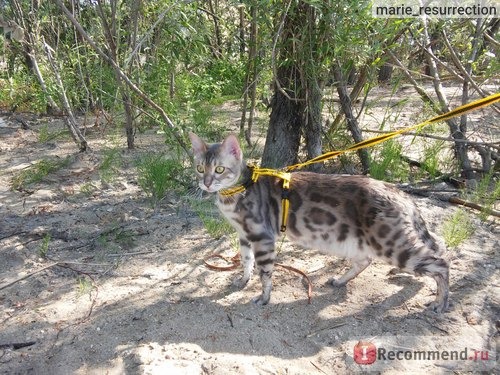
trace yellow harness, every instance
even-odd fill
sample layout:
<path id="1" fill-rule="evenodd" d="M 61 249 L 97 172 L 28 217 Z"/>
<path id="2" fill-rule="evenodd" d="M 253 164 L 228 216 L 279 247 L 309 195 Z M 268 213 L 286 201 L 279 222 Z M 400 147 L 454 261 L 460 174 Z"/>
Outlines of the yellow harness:
<path id="1" fill-rule="evenodd" d="M 219 194 L 223 196 L 229 196 L 240 193 L 244 192 L 250 185 L 257 182 L 260 176 L 270 176 L 279 178 L 283 181 L 282 186 L 282 218 L 280 231 L 285 233 L 288 219 L 289 203 L 289 190 L 291 177 L 291 173 L 272 169 L 263 168 L 259 168 L 249 165 L 248 167 L 252 170 L 252 174 L 251 179 L 249 182 L 230 188 L 219 191 Z"/>
<path id="2" fill-rule="evenodd" d="M 455 109 L 425 121 L 419 124 L 388 133 L 359 142 L 346 149 L 342 150 L 328 152 L 305 162 L 286 167 L 283 171 L 271 169 L 249 166 L 252 171 L 251 180 L 246 183 L 218 191 L 221 196 L 229 196 L 243 192 L 252 184 L 257 182 L 260 176 L 270 176 L 279 178 L 283 181 L 282 200 L 282 218 L 280 231 L 285 233 L 287 225 L 289 206 L 289 192 L 291 177 L 290 171 L 301 168 L 308 165 L 328 160 L 347 152 L 354 151 L 373 146 L 407 132 L 414 130 L 418 130 L 430 124 L 450 119 L 477 109 L 488 106 L 496 102 L 500 101 L 500 92 L 461 106 Z"/>

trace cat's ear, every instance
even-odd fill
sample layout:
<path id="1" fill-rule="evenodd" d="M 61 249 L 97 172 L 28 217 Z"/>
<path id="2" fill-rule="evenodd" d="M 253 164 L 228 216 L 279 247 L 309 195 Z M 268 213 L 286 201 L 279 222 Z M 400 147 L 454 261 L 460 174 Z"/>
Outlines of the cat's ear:
<path id="1" fill-rule="evenodd" d="M 237 160 L 241 161 L 243 157 L 243 154 L 241 148 L 240 148 L 238 140 L 235 135 L 231 134 L 224 139 L 224 140 L 222 144 L 222 148 L 225 152 L 226 153 L 231 155 L 237 159 Z"/>
<path id="2" fill-rule="evenodd" d="M 204 154 L 207 150 L 207 144 L 199 137 L 194 133 L 193 132 L 189 132 L 189 137 L 191 141 L 193 152 L 196 155 L 200 155 Z"/>

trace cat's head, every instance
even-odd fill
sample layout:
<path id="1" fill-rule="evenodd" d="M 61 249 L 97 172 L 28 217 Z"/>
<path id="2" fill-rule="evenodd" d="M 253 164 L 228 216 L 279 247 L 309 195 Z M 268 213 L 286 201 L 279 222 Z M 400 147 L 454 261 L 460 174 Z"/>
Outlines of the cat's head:
<path id="1" fill-rule="evenodd" d="M 235 185 L 241 174 L 243 163 L 243 155 L 237 139 L 233 134 L 227 136 L 222 143 L 208 144 L 191 131 L 189 137 L 191 141 L 194 157 L 195 170 L 199 181 L 199 187 L 208 192 L 216 192 Z"/>

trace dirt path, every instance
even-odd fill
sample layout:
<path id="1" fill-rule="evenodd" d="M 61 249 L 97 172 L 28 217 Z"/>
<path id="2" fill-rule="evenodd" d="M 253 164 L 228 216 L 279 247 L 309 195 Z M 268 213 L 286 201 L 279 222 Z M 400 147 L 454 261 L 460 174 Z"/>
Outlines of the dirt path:
<path id="1" fill-rule="evenodd" d="M 26 278 L 0 290 L 0 345 L 35 342 L 32 346 L 16 349 L 2 347 L 0 351 L 0 374 L 338 374 L 371 369 L 388 373 L 431 373 L 499 370 L 495 357 L 499 338 L 499 306 L 500 230 L 498 221 L 480 222 L 471 212 L 476 230 L 471 238 L 451 252 L 451 311 L 441 316 L 425 310 L 425 304 L 432 301 L 435 284 L 432 280 L 400 274 L 388 276 L 389 266 L 376 262 L 345 288 L 335 290 L 325 284 L 328 278 L 341 272 L 347 265 L 345 261 L 301 249 L 284 242 L 279 253 L 279 261 L 305 271 L 314 283 L 312 304 L 308 304 L 305 287 L 299 275 L 278 269 L 275 274 L 271 304 L 262 308 L 248 302 L 259 292 L 260 283 L 255 277 L 244 291 L 232 289 L 229 285 L 239 271 L 215 272 L 203 266 L 203 257 L 218 252 L 230 255 L 236 252 L 228 235 L 216 240 L 210 237 L 193 211 L 174 196 L 154 211 L 137 184 L 133 159 L 146 148 L 163 147 L 160 140 L 153 144 L 151 135 L 138 135 L 138 151 L 122 153 L 124 163 L 112 182 L 101 183 L 97 167 L 107 146 L 98 132 L 89 137 L 92 153 L 75 156 L 72 142 L 39 143 L 35 135 L 42 125 L 34 123 L 31 130 L 21 130 L 18 124 L 3 118 L 0 123 L 0 287 L 25 276 Z M 39 159 L 46 156 L 70 157 L 66 166 L 27 191 L 11 191 L 10 184 L 12 176 Z M 437 200 L 419 198 L 417 202 L 430 226 L 439 232 L 442 221 L 456 209 Z M 360 341 L 368 341 L 385 350 L 386 357 L 363 367 L 353 362 L 354 346 Z M 438 351 L 441 358 L 429 360 L 391 360 L 389 350 L 403 350 L 409 356 L 416 351 Z M 445 358 L 449 351 L 461 356 L 458 361 Z M 50 129 L 61 127 L 60 123 L 49 123 Z"/>

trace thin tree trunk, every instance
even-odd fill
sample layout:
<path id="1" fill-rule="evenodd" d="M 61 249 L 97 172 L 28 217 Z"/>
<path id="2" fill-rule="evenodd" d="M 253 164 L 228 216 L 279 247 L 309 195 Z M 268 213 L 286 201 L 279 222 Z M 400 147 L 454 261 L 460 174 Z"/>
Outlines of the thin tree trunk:
<path id="1" fill-rule="evenodd" d="M 20 25 L 24 30 L 24 39 L 20 42 L 22 46 L 22 50 L 25 58 L 27 67 L 32 71 L 40 85 L 41 88 L 46 97 L 47 103 L 47 113 L 61 112 L 58 106 L 50 94 L 38 64 L 36 56 L 36 39 L 37 31 L 32 29 L 34 25 L 36 28 L 36 23 L 29 23 L 25 22 L 25 16 L 21 6 L 17 0 L 12 0 L 13 9 L 16 19 L 16 23 Z M 33 13 L 36 13 L 37 9 L 33 9 Z"/>
<path id="2" fill-rule="evenodd" d="M 222 58 L 223 53 L 222 46 L 222 37 L 218 17 L 215 11 L 215 6 L 214 8 L 213 0 L 208 0 L 208 4 L 210 12 L 209 13 L 213 21 L 214 27 L 215 40 L 214 53 L 215 51 L 214 56 L 218 59 Z"/>
<path id="3" fill-rule="evenodd" d="M 48 59 L 53 71 L 56 82 L 59 88 L 59 94 L 61 102 L 64 108 L 66 113 L 65 122 L 68 128 L 73 139 L 79 148 L 80 152 L 85 152 L 88 146 L 86 140 L 80 131 L 77 124 L 70 104 L 67 98 L 65 89 L 62 80 L 60 76 L 59 69 L 53 58 L 52 53 L 51 54 L 52 49 L 49 45 L 44 42 L 44 46 L 46 53 Z"/>
<path id="4" fill-rule="evenodd" d="M 440 109 L 442 113 L 449 111 L 448 101 L 444 92 L 439 74 L 436 63 L 432 57 L 433 52 L 426 19 L 423 19 L 423 36 L 424 40 L 423 42 L 424 48 L 428 50 L 430 54 L 425 54 L 428 69 L 433 81 L 434 88 L 440 104 Z M 468 149 L 467 143 L 459 142 L 455 142 L 455 152 L 464 175 L 466 179 L 470 180 L 474 179 L 474 173 L 472 170 L 471 164 L 467 153 Z M 454 118 L 446 121 L 450 130 L 451 135 L 454 139 L 465 140 L 465 134 L 460 129 Z"/>
<path id="5" fill-rule="evenodd" d="M 239 33 L 240 45 L 239 49 L 240 55 L 240 59 L 243 60 L 244 58 L 246 48 L 245 31 L 245 6 L 242 0 L 240 0 L 240 3 L 238 7 L 239 17 Z"/>
<path id="6" fill-rule="evenodd" d="M 112 13 L 111 20 L 111 25 L 107 22 L 105 14 L 102 7 L 102 0 L 97 0 L 98 8 L 98 12 L 105 31 L 105 35 L 111 56 L 116 65 L 114 68 L 115 80 L 122 99 L 125 115 L 125 126 L 128 149 L 134 149 L 134 117 L 135 119 L 131 97 L 126 86 L 122 81 L 120 74 L 120 69 L 118 63 L 118 52 L 115 40 L 118 39 L 116 23 L 116 0 L 111 2 Z M 130 64 L 129 68 L 133 65 L 134 64 Z"/>
<path id="7" fill-rule="evenodd" d="M 356 101 L 366 83 L 368 76 L 368 69 L 366 65 L 361 68 L 357 81 L 354 86 L 349 96 L 351 103 Z M 328 129 L 328 133 L 331 134 L 337 129 L 342 120 L 344 116 L 344 112 L 338 112 L 334 120 Z"/>
<path id="8" fill-rule="evenodd" d="M 345 115 L 348 127 L 356 143 L 363 141 L 362 133 L 360 129 L 356 118 L 353 113 L 352 108 L 352 104 L 347 88 L 346 83 L 339 65 L 336 65 L 334 69 L 334 75 L 336 82 L 337 86 L 337 90 L 339 97 L 342 110 Z M 364 172 L 368 172 L 370 168 L 370 160 L 368 152 L 365 148 L 357 151 L 362 164 Z"/>
<path id="9" fill-rule="evenodd" d="M 250 99 L 250 109 L 247 129 L 245 133 L 245 138 L 248 145 L 251 146 L 251 136 L 255 114 L 256 100 L 256 92 L 258 76 L 258 63 L 257 50 L 258 36 L 257 13 L 257 4 L 252 3 L 251 8 L 251 22 L 249 60 L 249 69 L 251 66 L 250 79 L 249 91 Z"/>

